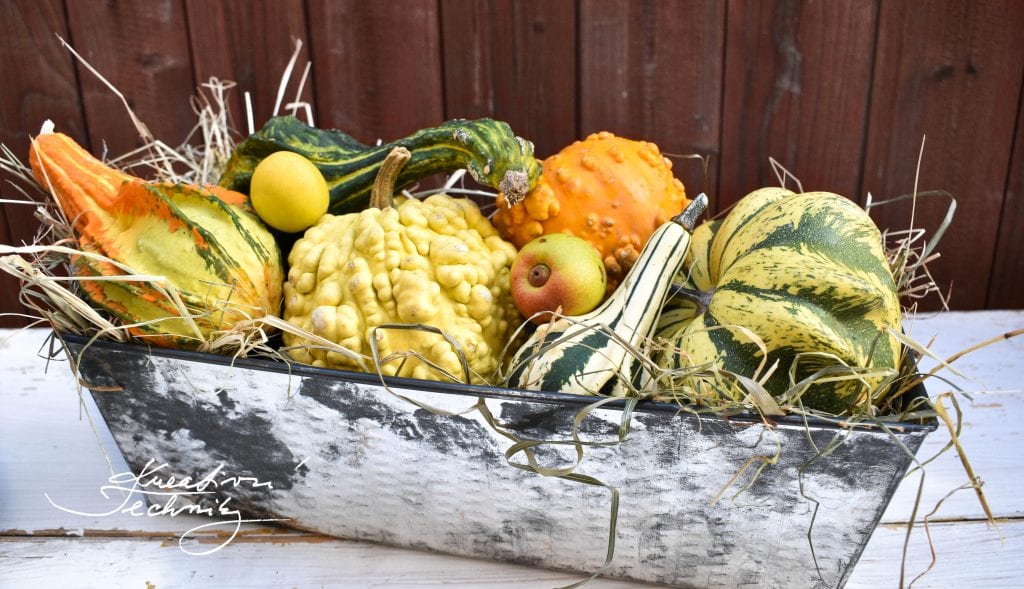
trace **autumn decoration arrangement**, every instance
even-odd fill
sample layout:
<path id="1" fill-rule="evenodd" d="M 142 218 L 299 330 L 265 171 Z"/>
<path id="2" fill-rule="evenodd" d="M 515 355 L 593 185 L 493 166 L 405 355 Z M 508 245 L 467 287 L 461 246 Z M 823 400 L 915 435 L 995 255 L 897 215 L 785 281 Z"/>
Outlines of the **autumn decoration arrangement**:
<path id="1" fill-rule="evenodd" d="M 864 210 L 844 195 L 756 187 L 723 217 L 707 219 L 708 196 L 688 194 L 667 156 L 649 141 L 599 131 L 539 161 L 530 142 L 496 119 L 452 120 L 393 141 L 366 146 L 342 131 L 317 128 L 291 116 L 277 116 L 237 142 L 211 182 L 188 182 L 138 177 L 96 157 L 48 125 L 34 138 L 27 156 L 33 182 L 50 199 L 43 208 L 65 224 L 69 289 L 110 325 L 99 330 L 144 345 L 238 354 L 252 353 L 253 333 L 262 351 L 272 346 L 278 358 L 325 368 L 575 394 L 663 400 L 697 408 L 744 407 L 764 413 L 811 412 L 833 415 L 874 412 L 907 389 L 905 347 L 901 345 L 899 283 L 881 233 Z M 418 190 L 418 183 L 437 174 L 455 174 L 442 189 Z M 222 344 L 241 333 L 234 348 Z M 71 320 L 57 329 L 76 330 Z M 58 313 L 69 302 L 52 303 Z"/>

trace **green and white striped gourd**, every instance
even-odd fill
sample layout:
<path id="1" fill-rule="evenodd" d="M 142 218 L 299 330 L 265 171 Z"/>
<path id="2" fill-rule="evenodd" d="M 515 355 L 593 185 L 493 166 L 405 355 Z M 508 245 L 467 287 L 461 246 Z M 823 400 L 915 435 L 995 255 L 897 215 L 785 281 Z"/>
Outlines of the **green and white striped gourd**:
<path id="1" fill-rule="evenodd" d="M 427 176 L 464 169 L 479 183 L 501 191 L 513 202 L 521 200 L 541 175 L 541 164 L 534 156 L 532 143 L 514 134 L 507 123 L 490 119 L 452 120 L 437 126 L 420 130 L 402 139 L 374 146 L 366 146 L 344 132 L 311 127 L 292 116 L 279 116 L 270 119 L 261 129 L 244 140 L 236 147 L 219 181 L 221 186 L 248 194 L 253 171 L 264 158 L 275 152 L 285 150 L 298 153 L 311 161 L 322 173 L 328 185 L 330 196 L 329 212 L 336 215 L 364 210 L 368 206 L 372 186 L 382 163 L 391 150 L 400 146 L 409 150 L 412 156 L 397 178 L 396 189 L 402 189 Z"/>
<path id="2" fill-rule="evenodd" d="M 513 358 L 509 386 L 526 389 L 579 394 L 625 396 L 630 392 L 629 383 L 636 381 L 636 358 L 628 348 L 640 348 L 652 335 L 673 279 L 685 260 L 690 241 L 690 232 L 707 205 L 707 196 L 701 193 L 683 212 L 655 230 L 642 250 L 639 257 L 616 290 L 596 309 L 583 315 L 559 318 L 538 328 L 518 350 Z"/>
<path id="3" fill-rule="evenodd" d="M 675 347 L 655 360 L 665 368 L 674 369 L 710 365 L 751 378 L 760 366 L 767 368 L 778 362 L 773 374 L 763 383 L 766 390 L 777 397 L 791 389 L 791 385 L 832 367 L 876 368 L 874 376 L 813 384 L 800 396 L 804 406 L 838 414 L 865 400 L 867 394 L 885 380 L 884 372 L 899 367 L 900 346 L 889 330 L 900 330 L 901 309 L 880 232 L 866 212 L 849 199 L 827 192 L 796 193 L 780 188 L 763 188 L 743 197 L 725 219 L 702 224 L 694 232 L 685 272 L 680 277 L 688 296 L 675 298 L 666 307 L 657 327 L 658 335 Z M 767 349 L 767 363 L 761 350 L 740 327 L 757 335 Z"/>

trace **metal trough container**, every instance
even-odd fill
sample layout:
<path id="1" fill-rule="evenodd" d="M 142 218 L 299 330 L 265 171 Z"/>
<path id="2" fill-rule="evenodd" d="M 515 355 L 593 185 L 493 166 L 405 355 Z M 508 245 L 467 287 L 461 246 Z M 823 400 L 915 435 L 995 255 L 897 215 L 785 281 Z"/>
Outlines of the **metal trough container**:
<path id="1" fill-rule="evenodd" d="M 599 570 L 606 559 L 612 493 L 608 488 L 545 476 L 510 465 L 505 453 L 515 442 L 495 430 L 478 411 L 446 416 L 417 406 L 401 396 L 453 412 L 468 409 L 481 399 L 496 423 L 523 440 L 572 440 L 573 418 L 596 398 L 390 378 L 385 388 L 378 376 L 273 362 L 97 342 L 65 336 L 80 373 L 133 472 L 140 473 L 151 460 L 168 465 L 167 472 L 198 479 L 216 469 L 223 476 L 253 477 L 264 485 L 221 485 L 208 502 L 228 497 L 250 517 L 282 518 L 284 525 L 340 537 L 590 574 Z M 769 428 L 753 416 L 698 417 L 669 404 L 644 403 L 632 414 L 629 435 L 623 443 L 587 446 L 577 470 L 621 492 L 613 559 L 603 575 L 687 587 L 840 587 L 846 582 L 912 458 L 935 424 L 896 424 L 890 433 L 874 428 L 843 429 L 822 421 L 785 417 Z M 583 441 L 616 441 L 623 406 L 611 404 L 591 411 L 577 428 Z M 577 451 L 570 445 L 541 445 L 534 449 L 541 466 L 571 466 Z M 754 478 L 762 457 L 777 457 Z M 819 453 L 840 441 L 825 457 Z M 527 462 L 522 452 L 511 460 Z"/>

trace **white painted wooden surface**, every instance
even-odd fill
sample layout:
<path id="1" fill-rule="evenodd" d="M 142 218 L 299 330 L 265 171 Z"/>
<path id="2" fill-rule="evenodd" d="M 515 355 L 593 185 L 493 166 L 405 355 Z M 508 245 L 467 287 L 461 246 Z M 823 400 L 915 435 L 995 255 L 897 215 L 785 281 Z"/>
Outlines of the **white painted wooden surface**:
<path id="1" fill-rule="evenodd" d="M 245 526 L 242 535 L 211 556 L 191 556 L 179 548 L 178 535 L 208 520 L 191 517 L 136 517 L 128 514 L 76 515 L 56 508 L 53 503 L 79 512 L 102 513 L 112 508 L 98 491 L 112 473 L 128 470 L 87 396 L 80 399 L 67 366 L 39 358 L 46 331 L 0 331 L 0 587 L 36 587 L 65 585 L 83 587 L 214 587 L 502 587 L 533 588 L 563 586 L 581 578 L 577 575 L 347 541 L 256 525 Z M 929 529 L 935 553 L 935 565 L 913 587 L 970 587 L 974 589 L 1024 586 L 1024 478 L 1019 473 L 1024 446 L 1019 416 L 1024 416 L 1024 337 L 992 345 L 957 361 L 954 366 L 970 379 L 953 379 L 974 395 L 973 403 L 964 399 L 964 430 L 960 439 L 1000 522 L 997 528 L 987 525 L 973 490 L 958 490 L 942 502 Z M 919 474 L 903 482 L 846 587 L 899 587 L 906 528 L 918 490 Z M 1024 326 L 1024 311 L 945 313 L 917 319 L 910 328 L 913 337 L 930 345 L 943 358 L 976 343 Z M 929 464 L 917 520 L 936 508 L 937 503 L 968 480 L 954 453 L 946 453 Z M 908 545 L 905 585 L 929 568 L 932 558 L 924 527 L 917 526 Z M 929 437 L 918 456 L 924 460 L 938 452 L 949 439 L 941 430 Z M 586 586 L 600 589 L 644 585 L 600 580 Z M 928 387 L 933 396 L 951 388 L 934 379 Z M 199 547 L 218 545 L 225 537 L 205 536 Z"/>

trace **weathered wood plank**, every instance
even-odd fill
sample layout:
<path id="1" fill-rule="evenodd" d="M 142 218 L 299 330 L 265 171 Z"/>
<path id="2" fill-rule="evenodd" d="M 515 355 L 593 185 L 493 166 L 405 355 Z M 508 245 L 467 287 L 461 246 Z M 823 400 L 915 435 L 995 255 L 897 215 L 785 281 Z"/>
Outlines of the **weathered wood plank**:
<path id="1" fill-rule="evenodd" d="M 1022 434 L 1018 417 L 1024 409 L 1024 394 L 1018 391 L 1002 393 L 974 393 L 972 402 L 963 397 L 958 398 L 966 427 L 959 438 L 967 458 L 984 484 L 983 488 L 988 504 L 996 505 L 1001 517 L 1024 518 L 1024 506 L 1017 501 L 1021 476 L 1013 473 L 1019 463 L 1018 455 L 1003 445 L 990 444 L 987 440 L 996 439 L 1010 441 Z M 924 469 L 923 487 L 919 471 L 906 476 L 881 520 L 887 523 L 910 521 L 920 491 L 920 500 L 917 506 L 917 521 L 921 521 L 928 514 L 931 521 L 963 518 L 983 521 L 985 515 L 975 491 L 969 487 L 970 478 L 954 451 L 946 448 L 950 440 L 948 432 L 944 429 L 928 437 L 916 456 Z M 948 399 L 944 404 L 949 411 L 955 411 Z M 1020 349 L 1010 349 L 1011 354 Z M 940 386 L 933 380 L 934 388 Z"/>
<path id="2" fill-rule="evenodd" d="M 913 192 L 921 143 L 925 141 L 919 188 L 948 190 L 959 199 L 955 221 L 938 248 L 943 257 L 929 266 L 938 284 L 946 291 L 951 287 L 952 304 L 959 309 L 978 309 L 985 305 L 1003 202 L 1024 67 L 1024 4 L 1013 0 L 977 3 L 957 0 L 930 3 L 930 11 L 910 3 L 890 2 L 881 4 L 863 188 L 878 200 Z M 918 202 L 912 217 L 910 204 L 879 207 L 872 212 L 880 226 L 895 229 L 911 227 L 935 230 L 946 211 L 946 201 L 938 199 Z M 923 308 L 936 308 L 937 299 L 922 301 Z"/>
<path id="3" fill-rule="evenodd" d="M 26 160 L 30 136 L 36 134 L 45 119 L 53 120 L 59 129 L 79 141 L 87 140 L 71 54 L 61 46 L 57 35 L 67 38 L 68 34 L 63 2 L 56 0 L 15 0 L 0 4 L 0 71 L 4 83 L 0 88 L 0 140 L 22 158 Z"/>
<path id="4" fill-rule="evenodd" d="M 129 0 L 117 3 L 88 0 L 67 3 L 69 28 L 73 46 L 98 72 L 123 93 L 132 109 L 156 138 L 172 145 L 182 142 L 196 122 L 189 100 L 195 93 L 183 0 Z M 90 141 L 95 155 L 121 155 L 143 144 L 119 98 L 106 86 L 80 64 L 76 64 Z"/>
<path id="5" fill-rule="evenodd" d="M 928 531 L 932 537 L 931 543 L 935 551 L 935 564 L 931 569 L 932 555 L 924 528 L 916 528 L 910 541 L 903 586 L 908 586 L 916 577 L 913 587 L 921 589 L 942 589 L 954 587 L 964 587 L 998 589 L 1020 585 L 1021 561 L 1024 556 L 1024 522 L 1010 519 L 994 527 L 982 522 L 953 522 L 932 524 Z M 900 586 L 902 556 L 905 543 L 906 528 L 899 525 L 883 525 L 877 529 L 846 587 L 848 589 L 870 589 Z"/>
<path id="6" fill-rule="evenodd" d="M 0 538 L 0 584 L 16 586 L 52 586 L 74 577 L 76 587 L 110 587 L 113 580 L 119 586 L 142 587 L 148 582 L 156 587 L 192 586 L 200 579 L 204 585 L 232 588 L 331 586 L 340 589 L 386 588 L 424 589 L 445 585 L 495 589 L 509 587 L 540 589 L 567 585 L 582 578 L 577 575 L 489 561 L 453 557 L 370 544 L 329 539 L 319 536 L 301 534 L 284 536 L 245 536 L 212 555 L 197 558 L 183 553 L 174 542 L 140 538 Z M 936 551 L 936 566 L 912 585 L 924 589 L 945 589 L 952 587 L 995 589 L 1018 586 L 1024 550 L 1024 521 L 1003 522 L 997 530 L 979 522 L 935 523 L 930 530 Z M 899 586 L 905 530 L 900 525 L 879 527 L 846 585 L 847 589 L 868 589 Z M 932 559 L 921 529 L 914 536 L 906 568 L 906 583 L 927 570 Z M 598 589 L 656 587 L 652 585 L 615 580 L 597 579 L 584 586 Z"/>
<path id="7" fill-rule="evenodd" d="M 316 78 L 315 99 L 318 106 L 318 126 L 340 129 L 364 142 L 391 141 L 427 126 L 434 126 L 443 120 L 443 111 L 440 37 L 437 0 L 410 0 L 404 3 L 315 0 L 308 3 L 309 32 Z"/>
<path id="8" fill-rule="evenodd" d="M 44 538 L 12 541 L 0 537 L 0 586 L 46 586 L 60 579 L 74 578 L 76 587 L 110 587 L 114 580 L 119 587 L 145 587 L 147 582 L 158 588 L 193 586 L 200 580 L 203 585 L 228 589 L 283 587 L 330 587 L 338 589 L 399 588 L 410 589 L 447 586 L 493 589 L 505 588 L 538 589 L 565 586 L 584 578 L 579 575 L 467 558 L 446 557 L 435 554 L 362 543 L 333 540 L 318 536 L 300 536 L 293 539 L 234 543 L 210 556 L 196 557 L 183 553 L 175 543 L 163 543 L 158 540 L 89 538 L 83 539 Z M 584 586 L 596 589 L 639 588 L 655 586 L 618 580 L 598 579 Z M 156 566 L 139 563 L 161 563 Z"/>
<path id="9" fill-rule="evenodd" d="M 471 118 L 487 116 L 507 121 L 518 135 L 534 142 L 536 155 L 541 159 L 555 153 L 578 138 L 577 119 L 577 52 L 576 7 L 574 2 L 487 0 L 441 0 L 445 80 L 445 110 L 447 118 Z"/>
<path id="10" fill-rule="evenodd" d="M 606 129 L 624 137 L 653 141 L 673 162 L 675 172 L 692 196 L 705 189 L 713 199 L 717 194 L 717 173 L 719 156 L 725 23 L 725 3 L 712 1 L 681 4 L 669 2 L 631 2 L 627 0 L 589 0 L 580 3 L 580 61 L 580 136 Z M 695 153 L 710 157 L 709 176 L 705 178 L 702 162 L 678 156 Z"/>
<path id="11" fill-rule="evenodd" d="M 1024 481 L 1018 466 L 1018 452 L 1009 449 L 1017 446 L 1024 429 L 1018 416 L 1024 413 L 1024 340 L 1024 336 L 994 343 L 960 358 L 925 384 L 932 397 L 955 390 L 970 394 L 973 400 L 961 393 L 956 397 L 963 410 L 964 427 L 959 439 L 975 472 L 983 480 L 987 500 L 1000 517 L 1024 517 L 1024 507 L 1019 490 Z M 913 339 L 927 345 L 936 357 L 945 359 L 1001 335 L 1024 327 L 1024 312 L 974 311 L 936 314 L 905 322 L 904 328 Z M 943 502 L 937 516 L 943 519 L 984 519 L 985 514 L 973 490 L 962 490 L 947 498 L 947 494 L 968 483 L 969 479 L 955 452 L 948 451 L 925 466 L 926 478 L 917 514 L 919 519 Z M 916 500 L 920 478 L 916 473 L 904 480 L 883 517 L 883 522 L 909 521 Z M 943 427 L 925 440 L 917 456 L 922 461 L 936 455 L 951 439 Z M 938 363 L 933 359 L 924 359 L 921 363 L 922 370 L 932 370 Z M 952 403 L 947 399 L 945 405 L 950 412 L 955 412 Z"/>
<path id="12" fill-rule="evenodd" d="M 875 2 L 815 2 L 792 0 L 764 2 L 733 2 L 728 4 L 721 156 L 719 160 L 720 192 L 717 211 L 721 211 L 756 187 L 778 184 L 768 158 L 773 158 L 801 180 L 804 190 L 828 190 L 856 199 L 867 111 L 874 34 L 877 18 Z"/>
<path id="13" fill-rule="evenodd" d="M 211 2 L 203 0 L 185 0 L 196 85 L 205 84 L 211 77 L 236 82 L 236 86 L 230 90 L 229 101 L 233 128 L 243 134 L 248 132 L 244 98 L 245 91 L 251 95 L 254 125 L 258 130 L 267 119 L 275 114 L 286 114 L 285 105 L 295 100 L 305 67 L 310 60 L 309 45 L 306 33 L 306 15 L 303 0 L 262 1 L 234 0 Z M 290 78 L 278 113 L 274 112 L 283 75 L 294 52 L 296 41 L 301 42 L 302 47 Z M 310 72 L 298 99 L 312 105 L 314 71 Z M 305 115 L 300 112 L 300 117 L 305 121 Z"/>
<path id="14" fill-rule="evenodd" d="M 79 141 L 86 141 L 86 136 L 76 78 L 70 55 L 60 44 L 57 35 L 68 37 L 63 3 L 58 0 L 16 0 L 0 4 L 0 81 L 0 143 L 6 146 L 23 162 L 27 163 L 30 136 L 36 133 L 45 119 L 53 120 L 58 128 Z M 0 203 L 0 243 L 11 244 L 31 243 L 38 226 L 33 214 L 33 206 Z M 7 274 L 0 274 L 0 314 L 25 312 L 18 302 L 19 283 Z M 11 183 L 14 179 L 0 173 L 0 198 L 13 200 L 25 198 Z M 20 318 L 0 316 L 0 326 L 24 325 L 26 321 Z"/>
<path id="15" fill-rule="evenodd" d="M 1009 168 L 994 261 L 991 270 L 987 304 L 987 308 L 1024 308 L 1024 245 L 1024 195 L 1024 92 L 1022 92 L 1017 118 L 1017 129 L 1011 161 Z"/>

